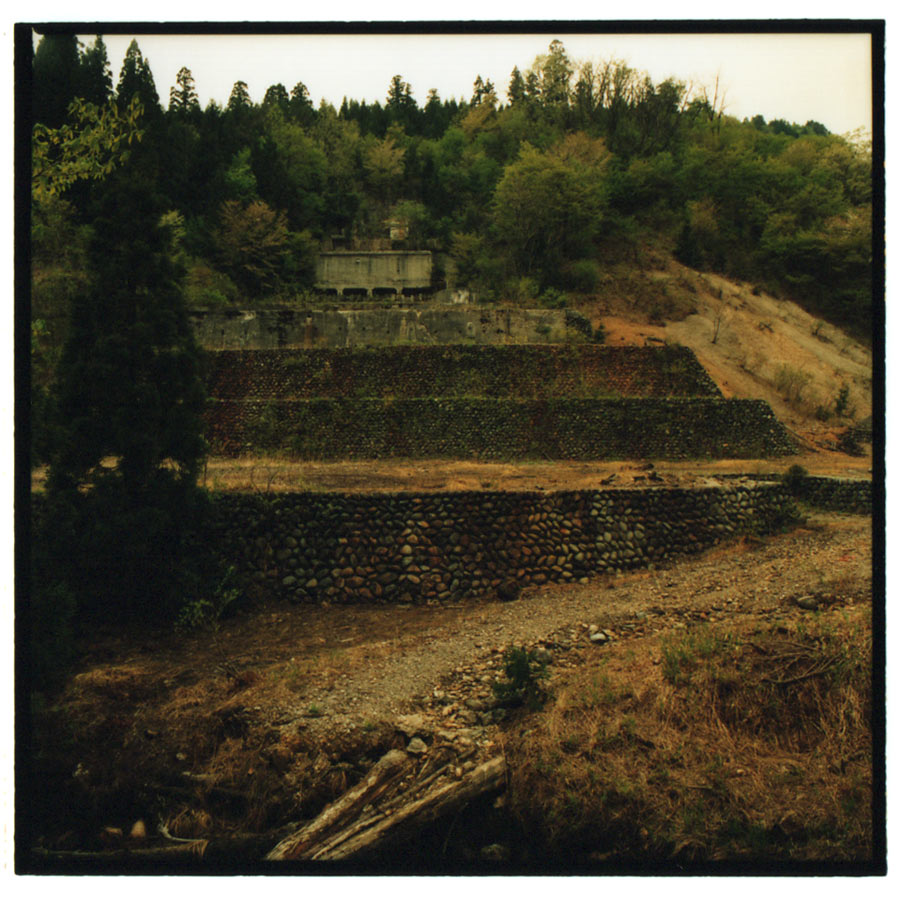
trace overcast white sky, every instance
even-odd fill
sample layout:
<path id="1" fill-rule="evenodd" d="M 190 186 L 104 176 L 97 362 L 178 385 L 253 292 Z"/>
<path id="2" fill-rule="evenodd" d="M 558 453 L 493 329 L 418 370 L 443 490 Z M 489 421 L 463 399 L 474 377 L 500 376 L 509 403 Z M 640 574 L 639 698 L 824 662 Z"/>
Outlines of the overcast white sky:
<path id="1" fill-rule="evenodd" d="M 503 101 L 513 66 L 525 71 L 554 38 L 562 40 L 572 61 L 621 59 L 637 70 L 647 71 L 656 84 L 669 76 L 711 89 L 717 79 L 726 93 L 726 112 L 739 118 L 761 115 L 803 123 L 812 118 L 836 133 L 871 127 L 870 40 L 867 34 L 776 34 L 652 35 L 568 34 L 562 31 L 542 34 L 506 34 L 327 35 L 317 36 L 291 35 L 104 35 L 115 81 L 131 37 L 136 37 L 144 57 L 148 60 L 163 104 L 181 66 L 191 69 L 202 106 L 212 99 L 224 105 L 236 80 L 246 81 L 253 101 L 260 102 L 268 86 L 281 82 L 289 91 L 299 80 L 306 84 L 315 105 L 323 98 L 338 106 L 343 98 L 384 102 L 391 76 L 399 73 L 410 84 L 417 102 L 424 104 L 429 88 L 436 87 L 442 98 L 470 98 L 476 74 L 493 81 Z"/>

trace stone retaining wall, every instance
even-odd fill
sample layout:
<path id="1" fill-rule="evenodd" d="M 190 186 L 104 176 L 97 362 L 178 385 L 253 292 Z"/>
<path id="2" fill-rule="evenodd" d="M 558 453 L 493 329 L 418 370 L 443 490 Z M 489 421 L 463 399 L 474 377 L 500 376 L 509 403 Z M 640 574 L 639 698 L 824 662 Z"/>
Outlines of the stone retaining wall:
<path id="1" fill-rule="evenodd" d="M 872 481 L 868 479 L 842 479 L 826 476 L 801 475 L 787 478 L 779 473 L 742 473 L 740 474 L 720 474 L 715 477 L 724 480 L 738 479 L 782 484 L 791 496 L 810 506 L 824 510 L 864 515 L 872 515 L 873 492 Z"/>
<path id="2" fill-rule="evenodd" d="M 216 399 L 292 399 L 374 397 L 539 397 L 694 396 L 721 397 L 720 391 L 688 347 L 648 347 L 610 348 L 593 345 L 562 345 L 540 346 L 515 345 L 475 347 L 459 346 L 418 346 L 331 350 L 274 350 L 222 351 L 211 354 L 208 391 Z"/>
<path id="3" fill-rule="evenodd" d="M 525 400 L 490 398 L 420 398 L 403 400 L 369 399 L 290 401 L 213 401 L 207 412 L 207 435 L 213 453 L 225 456 L 274 450 L 305 459 L 441 458 L 484 459 L 598 459 L 765 458 L 796 452 L 787 434 L 765 401 L 728 399 L 573 399 Z"/>
<path id="4" fill-rule="evenodd" d="M 567 310 L 498 308 L 465 305 L 437 305 L 421 308 L 386 306 L 352 309 L 338 308 L 241 310 L 193 310 L 188 313 L 199 346 L 211 350 L 244 349 L 329 348 L 415 344 L 444 344 L 547 343 L 591 340 L 591 323 L 577 311 Z"/>
<path id="5" fill-rule="evenodd" d="M 870 515 L 872 511 L 872 482 L 868 480 L 837 479 L 825 477 L 808 475 L 796 480 L 791 492 L 796 498 L 812 506 L 825 510 Z"/>
<path id="6" fill-rule="evenodd" d="M 796 512 L 781 485 L 742 485 L 728 488 L 617 490 L 566 492 L 463 492 L 453 493 L 216 495 L 213 502 L 213 521 L 207 537 L 244 580 L 298 602 L 427 602 L 455 600 L 468 596 L 511 596 L 528 585 L 585 581 L 593 575 L 655 565 L 683 554 L 694 553 L 744 533 L 767 533 L 791 523 Z"/>

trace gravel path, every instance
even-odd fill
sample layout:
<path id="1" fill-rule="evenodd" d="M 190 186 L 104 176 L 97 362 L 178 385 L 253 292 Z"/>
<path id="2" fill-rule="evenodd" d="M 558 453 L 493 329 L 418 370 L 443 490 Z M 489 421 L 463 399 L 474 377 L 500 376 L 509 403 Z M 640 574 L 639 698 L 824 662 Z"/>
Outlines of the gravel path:
<path id="1" fill-rule="evenodd" d="M 871 520 L 865 517 L 816 515 L 804 527 L 789 534 L 761 540 L 752 539 L 716 549 L 661 570 L 597 579 L 586 585 L 550 585 L 528 590 L 512 603 L 495 602 L 434 610 L 434 618 L 406 626 L 401 610 L 382 608 L 379 615 L 390 616 L 392 636 L 368 622 L 369 631 L 352 639 L 352 663 L 329 682 L 311 678 L 292 710 L 298 717 L 313 703 L 325 714 L 308 720 L 310 733 L 351 730 L 368 722 L 391 720 L 414 709 L 430 711 L 445 726 L 486 725 L 466 707 L 466 700 L 486 699 L 499 669 L 503 649 L 511 645 L 543 645 L 551 655 L 554 667 L 565 665 L 586 649 L 603 652 L 589 641 L 590 625 L 608 632 L 612 641 L 700 621 L 725 622 L 736 616 L 809 615 L 795 601 L 812 596 L 812 602 L 852 602 L 872 597 Z"/>

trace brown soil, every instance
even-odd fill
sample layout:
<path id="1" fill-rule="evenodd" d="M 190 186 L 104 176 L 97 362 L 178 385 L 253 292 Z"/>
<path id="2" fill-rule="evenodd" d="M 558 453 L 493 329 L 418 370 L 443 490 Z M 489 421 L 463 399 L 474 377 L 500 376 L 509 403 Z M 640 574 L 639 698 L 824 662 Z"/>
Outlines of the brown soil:
<path id="1" fill-rule="evenodd" d="M 512 603 L 474 602 L 442 607 L 292 607 L 279 604 L 239 615 L 213 631 L 174 636 L 170 630 L 153 633 L 92 635 L 81 663 L 59 697 L 36 717 L 41 769 L 67 800 L 42 825 L 40 843 L 56 848 L 96 848 L 104 825 L 129 831 L 134 820 L 170 822 L 170 833 L 214 838 L 238 830 L 261 831 L 292 819 L 309 817 L 361 775 L 385 747 L 406 746 L 400 716 L 415 712 L 423 718 L 414 732 L 475 753 L 469 765 L 493 755 L 505 739 L 504 725 L 487 722 L 466 701 L 490 701 L 492 683 L 502 675 L 502 650 L 515 645 L 550 647 L 554 677 L 588 664 L 599 654 L 627 654 L 632 643 L 699 621 L 730 623 L 795 621 L 816 614 L 795 605 L 798 597 L 811 596 L 828 607 L 871 607 L 871 521 L 859 516 L 816 515 L 794 532 L 764 540 L 745 539 L 661 570 L 594 579 L 589 584 L 530 588 Z M 235 813 L 215 809 L 213 788 L 250 799 Z M 603 649 L 588 641 L 590 624 L 606 629 L 613 639 Z M 186 782 L 195 785 L 195 793 L 166 794 L 165 787 Z"/>
<path id="2" fill-rule="evenodd" d="M 625 301 L 584 308 L 594 327 L 602 324 L 606 331 L 606 343 L 613 347 L 646 343 L 649 339 L 674 341 L 690 348 L 726 397 L 759 398 L 770 403 L 778 419 L 794 432 L 809 438 L 815 445 L 825 445 L 834 431 L 872 414 L 872 351 L 829 324 L 816 319 L 792 301 L 779 300 L 750 284 L 711 274 L 700 275 L 672 260 L 657 259 L 656 264 L 664 267 L 647 273 L 647 278 L 673 282 L 686 278 L 693 286 L 692 296 L 696 312 L 679 321 L 656 324 L 643 323 Z M 833 408 L 834 401 L 843 384 L 849 389 L 848 415 L 822 424 L 815 417 L 818 406 Z M 776 388 L 776 373 L 784 365 L 798 372 L 804 383 L 798 395 L 786 400 L 785 392 Z"/>
<path id="3" fill-rule="evenodd" d="M 791 465 L 802 465 L 812 474 L 846 478 L 870 478 L 872 466 L 871 453 L 858 458 L 837 452 L 819 451 L 773 460 L 654 461 L 652 465 L 636 460 L 587 462 L 565 461 L 530 463 L 487 463 L 450 460 L 383 460 L 330 462 L 300 461 L 267 457 L 232 459 L 210 459 L 200 483 L 212 490 L 270 492 L 293 491 L 378 492 L 406 491 L 413 492 L 453 491 L 548 491 L 602 489 L 604 480 L 615 474 L 612 487 L 645 487 L 650 468 L 663 480 L 659 485 L 680 486 L 717 484 L 717 476 L 748 474 L 782 475 Z"/>
<path id="4" fill-rule="evenodd" d="M 872 473 L 872 451 L 858 457 L 819 448 L 806 450 L 794 456 L 764 460 L 728 460 L 652 461 L 629 460 L 619 461 L 567 461 L 515 463 L 495 463 L 438 459 L 430 460 L 389 459 L 327 462 L 295 460 L 270 456 L 232 458 L 210 457 L 199 481 L 208 490 L 262 493 L 300 491 L 343 492 L 529 491 L 589 490 L 603 488 L 603 480 L 615 475 L 612 487 L 645 487 L 650 468 L 669 486 L 715 484 L 718 475 L 781 475 L 793 465 L 802 465 L 810 474 L 846 478 L 870 478 Z M 43 467 L 32 472 L 32 490 L 42 491 L 47 472 Z"/>

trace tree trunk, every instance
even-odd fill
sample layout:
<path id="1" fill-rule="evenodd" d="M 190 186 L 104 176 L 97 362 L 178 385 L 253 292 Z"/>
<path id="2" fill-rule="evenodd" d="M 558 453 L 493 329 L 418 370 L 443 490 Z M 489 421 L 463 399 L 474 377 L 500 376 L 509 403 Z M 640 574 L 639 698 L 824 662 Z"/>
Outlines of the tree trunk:
<path id="1" fill-rule="evenodd" d="M 266 859 L 297 859 L 331 861 L 344 860 L 375 849 L 387 841 L 404 837 L 419 830 L 423 825 L 455 811 L 474 798 L 504 788 L 506 779 L 506 765 L 504 757 L 496 757 L 473 770 L 461 780 L 440 785 L 417 799 L 411 799 L 419 786 L 414 786 L 402 796 L 391 802 L 396 807 L 389 812 L 376 814 L 364 822 L 354 822 L 336 834 L 333 825 L 339 819 L 346 822 L 348 812 L 361 808 L 362 793 L 352 799 L 348 793 L 309 826 L 281 843 Z M 365 781 L 384 784 L 384 779 L 373 779 L 374 770 Z M 366 795 L 364 802 L 370 802 L 371 788 Z"/>
<path id="2" fill-rule="evenodd" d="M 319 845 L 367 805 L 381 796 L 398 781 L 409 767 L 410 759 L 402 750 L 391 750 L 376 763 L 362 782 L 325 809 L 317 818 L 283 840 L 266 856 L 266 860 L 288 860 L 309 858 L 309 848 Z"/>

